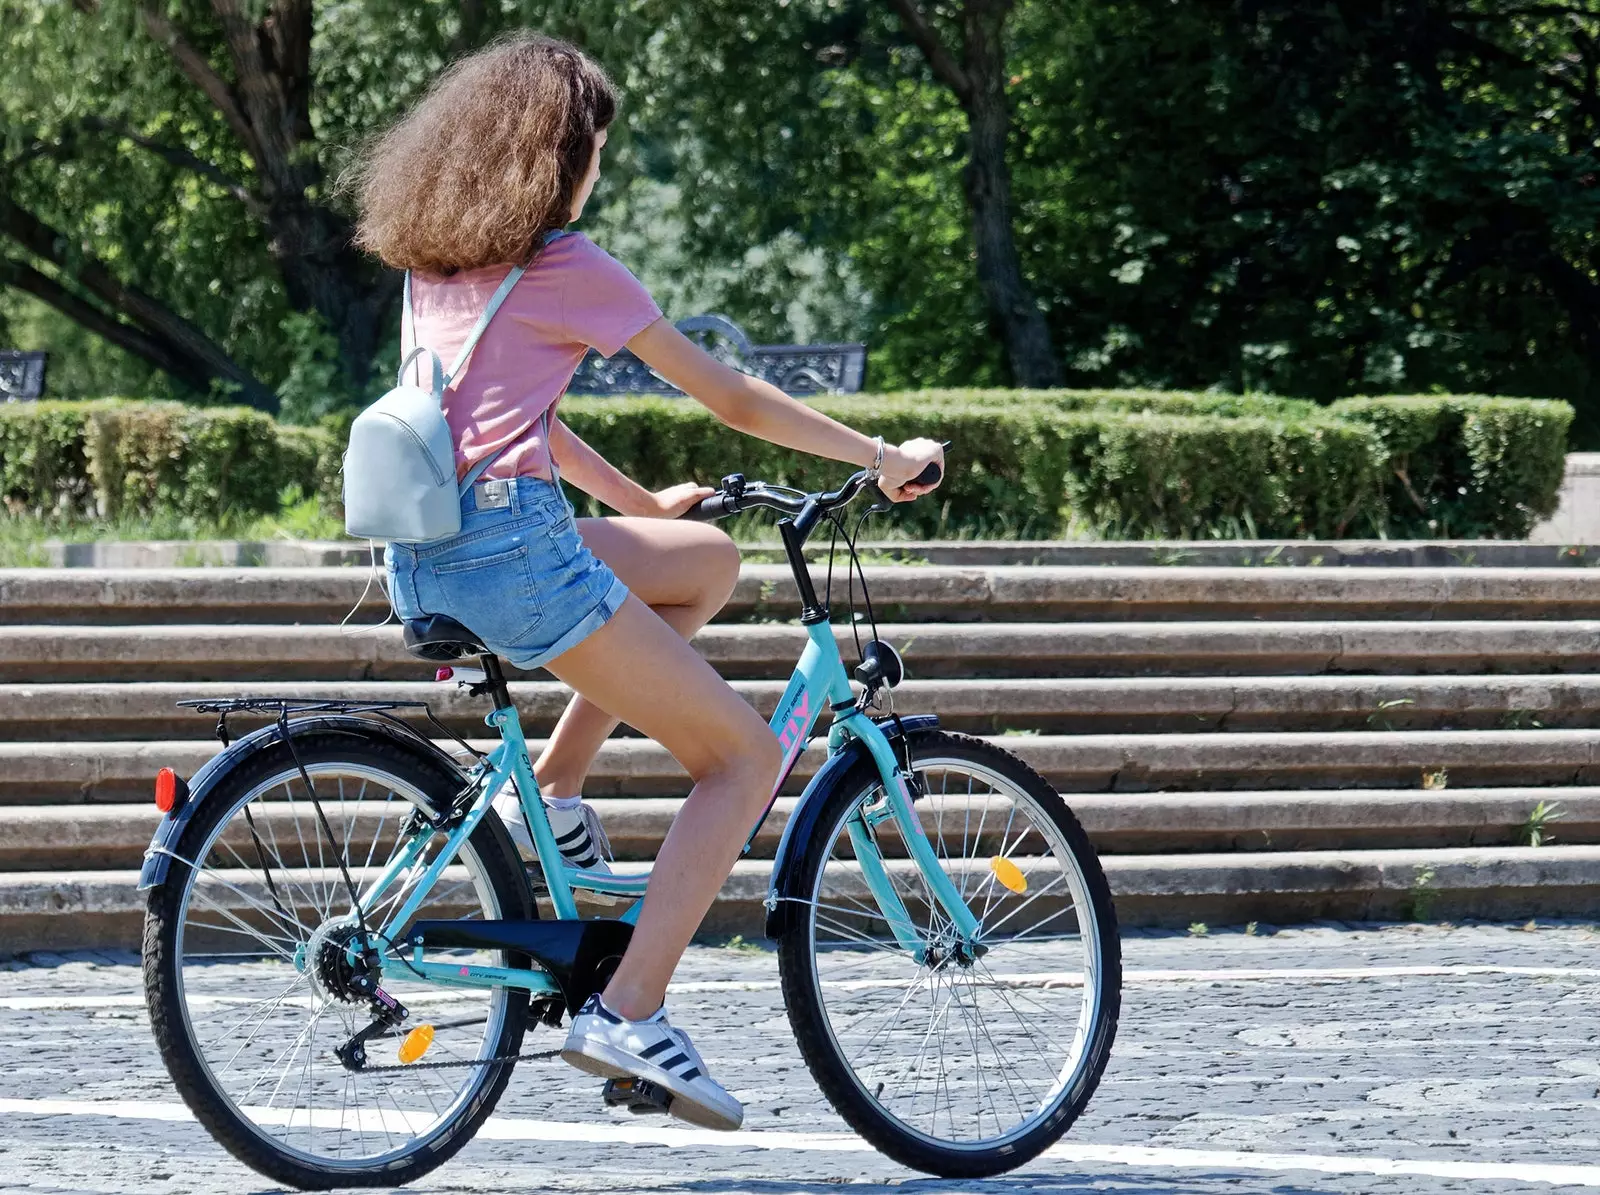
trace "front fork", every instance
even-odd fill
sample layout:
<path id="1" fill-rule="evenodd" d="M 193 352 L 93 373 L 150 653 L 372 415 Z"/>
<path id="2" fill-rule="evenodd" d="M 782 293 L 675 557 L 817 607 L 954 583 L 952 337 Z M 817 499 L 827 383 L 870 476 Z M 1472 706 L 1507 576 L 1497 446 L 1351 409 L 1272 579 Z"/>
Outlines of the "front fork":
<path id="1" fill-rule="evenodd" d="M 864 880 L 880 908 L 898 944 L 920 963 L 927 962 L 930 943 L 918 930 L 891 879 L 877 843 L 876 826 L 892 818 L 932 900 L 938 904 L 950 920 L 958 948 L 977 953 L 981 926 L 941 863 L 923 827 L 909 789 L 914 780 L 905 773 L 886 735 L 858 709 L 838 719 L 829 733 L 831 746 L 835 735 L 858 737 L 870 752 L 883 781 L 883 799 L 853 811 L 845 825 Z"/>

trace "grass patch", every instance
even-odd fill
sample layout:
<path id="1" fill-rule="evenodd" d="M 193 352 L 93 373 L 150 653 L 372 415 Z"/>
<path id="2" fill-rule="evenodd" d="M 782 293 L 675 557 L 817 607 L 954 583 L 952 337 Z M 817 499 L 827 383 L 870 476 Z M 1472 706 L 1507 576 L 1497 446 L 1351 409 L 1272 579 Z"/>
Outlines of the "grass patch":
<path id="1" fill-rule="evenodd" d="M 330 514 L 317 496 L 306 497 L 297 486 L 288 486 L 280 494 L 280 509 L 274 514 L 227 514 L 209 519 L 167 511 L 126 515 L 112 519 L 94 519 L 57 515 L 36 516 L 0 513 L 0 567 L 38 567 L 50 564 L 49 546 L 52 542 L 72 544 L 104 542 L 237 540 L 248 541 L 295 540 L 339 540 L 345 538 L 342 516 Z"/>

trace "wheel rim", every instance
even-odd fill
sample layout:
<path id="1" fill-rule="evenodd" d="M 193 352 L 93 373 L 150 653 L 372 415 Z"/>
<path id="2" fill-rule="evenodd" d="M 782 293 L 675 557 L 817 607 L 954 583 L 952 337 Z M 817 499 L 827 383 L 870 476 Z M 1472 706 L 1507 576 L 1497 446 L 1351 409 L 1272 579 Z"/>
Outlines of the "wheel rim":
<path id="1" fill-rule="evenodd" d="M 371 1021 L 366 1004 L 339 999 L 338 975 L 309 961 L 339 954 L 316 949 L 334 938 L 351 908 L 337 862 L 296 769 L 288 769 L 254 786 L 221 818 L 196 855 L 180 901 L 174 948 L 177 995 L 186 1033 L 214 1091 L 253 1132 L 275 1151 L 320 1168 L 363 1170 L 391 1164 L 425 1149 L 473 1107 L 498 1068 L 490 1065 L 350 1072 L 332 1052 Z M 410 811 L 430 808 L 426 796 L 409 782 L 374 767 L 325 762 L 307 764 L 332 831 L 346 857 L 358 889 L 394 856 Z M 404 1028 L 432 1022 L 436 1030 L 423 1062 L 465 1062 L 493 1057 L 507 1014 L 508 991 L 447 990 L 408 976 L 400 959 L 386 958 L 381 983 L 412 1013 Z M 486 870 L 468 841 L 431 891 L 416 916 L 491 918 L 504 916 Z M 370 1067 L 397 1066 L 401 1036 L 384 1036 L 366 1044 Z M 367 921 L 374 930 L 398 908 L 410 886 L 403 879 Z M 459 952 L 461 963 L 505 965 L 500 952 Z M 435 840 L 406 877 L 414 880 L 438 850 Z"/>
<path id="2" fill-rule="evenodd" d="M 920 941 L 933 948 L 923 963 L 896 942 L 861 873 L 846 829 L 856 809 L 871 810 L 882 797 L 881 784 L 868 791 L 833 826 L 807 911 L 814 994 L 835 1049 L 857 1090 L 903 1131 L 937 1148 L 979 1151 L 1009 1145 L 1053 1117 L 1075 1094 L 1091 1068 L 1090 1045 L 1103 1000 L 1104 946 L 1080 863 L 1036 799 L 996 770 L 958 757 L 931 757 L 915 761 L 924 794 L 914 803 L 941 863 L 980 922 L 981 957 L 963 959 L 950 920 L 930 898 L 892 819 L 879 823 L 876 833 L 892 884 L 906 906 Z M 1018 894 L 1004 882 L 1019 875 L 1026 888 Z M 1009 861 L 1016 872 L 990 865 L 995 857 Z"/>

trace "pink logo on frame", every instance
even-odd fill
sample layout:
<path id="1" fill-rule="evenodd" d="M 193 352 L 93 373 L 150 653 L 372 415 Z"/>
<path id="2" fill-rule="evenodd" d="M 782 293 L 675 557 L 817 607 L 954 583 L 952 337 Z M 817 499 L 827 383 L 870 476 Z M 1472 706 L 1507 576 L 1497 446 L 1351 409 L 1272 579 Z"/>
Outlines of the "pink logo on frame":
<path id="1" fill-rule="evenodd" d="M 777 787 L 780 787 L 792 769 L 805 742 L 805 734 L 809 721 L 809 693 L 803 690 L 799 693 L 785 725 L 778 735 L 780 745 L 785 751 L 784 763 L 780 773 Z"/>

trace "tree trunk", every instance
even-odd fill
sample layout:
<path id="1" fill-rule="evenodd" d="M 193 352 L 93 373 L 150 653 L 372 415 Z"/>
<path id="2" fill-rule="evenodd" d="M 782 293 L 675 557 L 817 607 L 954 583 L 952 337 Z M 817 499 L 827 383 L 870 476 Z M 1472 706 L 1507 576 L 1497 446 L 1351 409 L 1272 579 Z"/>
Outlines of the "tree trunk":
<path id="1" fill-rule="evenodd" d="M 53 279 L 24 263 L 0 259 L 0 283 L 33 295 L 89 331 L 197 390 L 207 390 L 211 377 L 198 363 L 176 351 L 163 341 L 117 319 L 79 297 Z"/>
<path id="2" fill-rule="evenodd" d="M 969 84 L 969 98 L 965 106 L 969 123 L 970 159 L 964 170 L 964 182 L 972 219 L 979 281 L 995 325 L 1004 337 L 1014 381 L 1023 387 L 1059 386 L 1061 375 L 1046 322 L 1022 274 L 1012 224 L 1011 178 L 1007 156 L 1010 116 L 1007 100 L 1003 36 L 1007 5 L 972 1 L 963 10 L 964 65 Z"/>
<path id="3" fill-rule="evenodd" d="M 1061 376 L 1046 322 L 1023 276 L 1017 252 L 1012 221 L 1011 180 L 1007 154 L 1011 117 L 1005 89 L 1004 26 L 1014 0 L 965 0 L 961 10 L 962 53 L 958 63 L 917 0 L 889 0 L 907 34 L 920 49 L 934 76 L 954 93 L 968 119 L 969 157 L 962 176 L 972 224 L 979 285 L 989 310 L 991 325 L 1004 342 L 1014 383 L 1028 387 L 1058 386 Z"/>
<path id="4" fill-rule="evenodd" d="M 314 11 L 311 0 L 271 0 L 258 25 L 242 0 L 210 0 L 221 24 L 238 84 L 221 90 L 210 76 L 196 68 L 190 77 L 217 103 L 233 126 L 246 130 L 245 141 L 253 156 L 259 188 L 266 202 L 269 249 L 281 272 L 290 303 L 296 310 L 317 312 L 337 339 L 343 372 L 354 387 L 365 384 L 393 288 L 381 286 L 376 269 L 351 247 L 354 229 L 348 219 L 308 197 L 323 177 L 311 147 L 316 135 L 310 121 Z"/>
<path id="5" fill-rule="evenodd" d="M 143 338 L 128 335 L 118 342 L 187 383 L 203 390 L 213 379 L 237 386 L 240 401 L 269 412 L 277 411 L 278 398 L 235 361 L 200 329 L 140 289 L 123 284 L 103 262 L 87 255 L 70 255 L 66 252 L 67 238 L 0 192 L 0 231 L 37 258 L 52 263 L 109 308 L 124 317 Z M 66 305 L 42 290 L 30 274 L 17 274 L 18 279 L 32 284 L 25 287 L 75 319 L 74 311 L 93 310 L 80 300 Z M 84 325 L 105 336 L 106 327 Z M 63 287 L 59 295 L 74 298 Z M 171 365 L 156 359 L 165 355 Z M 102 321 L 116 322 L 103 314 Z"/>
<path id="6" fill-rule="evenodd" d="M 367 382 L 373 357 L 381 341 L 383 324 L 398 293 L 398 280 L 375 275 L 375 269 L 351 247 L 353 230 L 348 222 L 328 211 L 296 197 L 272 205 L 267 217 L 270 251 L 281 273 L 289 302 L 296 310 L 317 312 L 338 341 L 340 359 L 345 376 L 354 388 Z"/>

